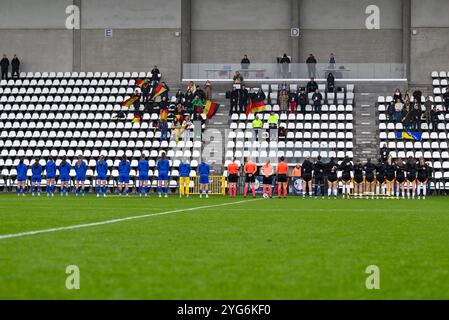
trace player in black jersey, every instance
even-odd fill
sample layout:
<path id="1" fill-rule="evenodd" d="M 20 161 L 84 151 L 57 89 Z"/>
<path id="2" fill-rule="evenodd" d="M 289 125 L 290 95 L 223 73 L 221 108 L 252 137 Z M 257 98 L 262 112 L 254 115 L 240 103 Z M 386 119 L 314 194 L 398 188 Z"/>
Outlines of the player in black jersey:
<path id="1" fill-rule="evenodd" d="M 324 175 L 325 167 L 324 163 L 321 160 L 321 156 L 317 156 L 317 160 L 314 164 L 313 169 L 313 174 L 315 185 L 315 197 L 319 196 L 320 194 L 323 198 L 324 196 L 324 188 L 323 179 Z"/>
<path id="2" fill-rule="evenodd" d="M 430 176 L 430 168 L 426 162 L 425 161 L 423 157 L 422 156 L 419 160 L 417 167 L 417 187 L 418 199 L 420 199 L 421 193 L 421 187 L 422 189 L 422 193 L 423 199 L 425 199 L 427 190 L 427 183 Z"/>
<path id="3" fill-rule="evenodd" d="M 406 179 L 405 175 L 406 169 L 405 165 L 402 159 L 398 159 L 396 165 L 396 196 L 398 199 L 401 193 L 402 198 L 405 198 L 405 194 L 404 192 Z"/>
<path id="4" fill-rule="evenodd" d="M 350 191 L 351 173 L 352 169 L 353 171 L 353 165 L 351 161 L 349 160 L 348 156 L 345 156 L 344 160 L 340 163 L 339 170 L 343 171 L 342 172 L 341 180 L 343 185 L 342 190 L 343 198 L 349 198 Z"/>
<path id="5" fill-rule="evenodd" d="M 385 164 L 384 163 L 384 168 L 386 184 L 387 189 L 386 196 L 390 197 L 394 196 L 394 190 L 395 176 L 396 168 L 395 164 L 394 164 L 391 156 L 389 156 Z"/>
<path id="6" fill-rule="evenodd" d="M 385 195 L 384 186 L 385 188 L 385 179 L 384 164 L 383 164 L 381 159 L 378 159 L 378 163 L 376 165 L 376 196 L 378 200 L 381 195 Z"/>
<path id="7" fill-rule="evenodd" d="M 303 185 L 303 197 L 305 197 L 308 190 L 309 196 L 312 197 L 312 180 L 313 164 L 310 160 L 310 156 L 307 156 L 303 163 L 301 167 L 302 168 L 301 175 L 302 173 Z"/>
<path id="8" fill-rule="evenodd" d="M 338 164 L 336 163 L 334 158 L 332 157 L 329 162 L 329 163 L 326 164 L 327 173 L 328 187 L 328 195 L 329 197 L 333 194 L 335 198 L 337 197 L 338 189 L 338 179 L 337 174 Z"/>
<path id="9" fill-rule="evenodd" d="M 376 165 L 371 162 L 371 158 L 368 158 L 366 163 L 363 168 L 365 172 L 365 191 L 367 200 L 370 195 L 371 195 L 372 199 L 374 199 L 374 194 L 376 182 L 375 181 L 375 177 Z"/>
<path id="10" fill-rule="evenodd" d="M 357 160 L 355 165 L 354 166 L 354 176 L 353 180 L 354 184 L 354 198 L 360 197 L 361 199 L 363 196 L 364 174 L 364 167 L 361 161 Z"/>
<path id="11" fill-rule="evenodd" d="M 409 199 L 411 195 L 413 199 L 414 199 L 416 192 L 416 178 L 417 168 L 416 161 L 413 157 L 409 157 L 407 162 L 406 165 L 406 170 L 407 190 L 407 196 Z"/>

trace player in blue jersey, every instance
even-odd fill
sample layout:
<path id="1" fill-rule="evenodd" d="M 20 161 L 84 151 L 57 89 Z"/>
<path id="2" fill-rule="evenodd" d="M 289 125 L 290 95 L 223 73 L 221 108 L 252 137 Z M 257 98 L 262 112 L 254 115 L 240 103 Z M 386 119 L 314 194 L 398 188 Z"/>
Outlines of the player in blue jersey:
<path id="1" fill-rule="evenodd" d="M 104 197 L 106 197 L 107 187 L 107 179 L 108 165 L 103 155 L 101 155 L 99 161 L 97 161 L 96 169 L 97 171 L 96 192 L 98 197 L 100 196 L 100 192 L 102 192 Z"/>
<path id="2" fill-rule="evenodd" d="M 52 157 L 51 156 L 45 166 L 46 178 L 47 182 L 46 189 L 47 197 L 51 195 L 54 196 L 55 189 L 56 169 L 56 165 Z"/>
<path id="3" fill-rule="evenodd" d="M 166 155 L 164 151 L 163 153 L 162 151 L 161 158 L 157 163 L 158 177 L 158 189 L 159 197 L 161 197 L 163 192 L 167 198 L 168 194 L 168 179 L 170 164 L 168 159 L 166 159 Z"/>
<path id="4" fill-rule="evenodd" d="M 25 159 L 21 158 L 18 165 L 17 166 L 16 171 L 17 169 L 17 194 L 19 197 L 21 193 L 24 197 L 25 196 L 26 188 L 27 174 L 28 168 L 26 164 L 25 165 L 24 160 Z"/>
<path id="5" fill-rule="evenodd" d="M 179 182 L 179 195 L 181 198 L 184 194 L 187 197 L 189 197 L 190 173 L 191 167 L 189 163 L 185 160 L 183 160 L 180 165 L 179 168 L 179 177 L 180 175 Z"/>
<path id="6" fill-rule="evenodd" d="M 203 160 L 198 167 L 199 181 L 199 187 L 200 198 L 202 197 L 203 193 L 204 191 L 206 195 L 206 198 L 208 198 L 209 190 L 209 181 L 210 167 L 208 163 Z"/>
<path id="7" fill-rule="evenodd" d="M 71 165 L 67 162 L 66 156 L 63 156 L 60 164 L 58 168 L 59 169 L 60 181 L 61 182 L 60 189 L 60 195 L 63 196 L 65 192 L 66 197 L 67 196 L 69 195 L 69 186 Z"/>
<path id="8" fill-rule="evenodd" d="M 79 157 L 78 158 L 74 165 L 74 169 L 76 173 L 75 180 L 75 194 L 77 198 L 80 192 L 80 190 L 83 197 L 85 196 L 85 184 L 87 168 L 87 164 L 86 163 L 83 159 L 83 155 L 81 154 L 77 156 Z"/>
<path id="9" fill-rule="evenodd" d="M 138 191 L 140 196 L 142 196 L 142 192 L 144 192 L 145 196 L 148 196 L 149 190 L 149 185 L 148 187 L 149 181 L 149 163 L 144 154 L 142 154 L 138 163 L 139 181 L 139 186 Z"/>
<path id="10" fill-rule="evenodd" d="M 31 167 L 32 175 L 31 183 L 32 183 L 31 189 L 32 193 L 33 197 L 36 190 L 37 193 L 39 197 L 41 194 L 41 186 L 43 168 L 42 167 L 39 163 L 40 162 L 37 158 Z"/>
<path id="11" fill-rule="evenodd" d="M 130 174 L 131 166 L 129 160 L 128 162 L 125 155 L 123 155 L 121 160 L 118 166 L 119 175 L 118 180 L 118 195 L 121 196 L 123 192 L 123 189 L 125 189 L 125 193 L 127 197 L 129 194 L 129 188 Z"/>

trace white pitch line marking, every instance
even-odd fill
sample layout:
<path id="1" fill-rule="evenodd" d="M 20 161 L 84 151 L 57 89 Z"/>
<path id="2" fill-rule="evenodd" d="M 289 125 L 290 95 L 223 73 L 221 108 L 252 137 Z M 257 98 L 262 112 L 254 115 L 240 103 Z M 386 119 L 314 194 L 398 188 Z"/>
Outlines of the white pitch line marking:
<path id="1" fill-rule="evenodd" d="M 258 199 L 244 200 L 235 202 L 223 203 L 215 205 L 204 206 L 172 210 L 158 213 L 127 217 L 108 220 L 90 223 L 82 224 L 60 227 L 29 231 L 19 233 L 0 235 L 0 240 L 12 238 L 16 238 L 26 236 L 47 233 L 56 232 L 60 231 L 78 229 L 109 224 L 132 220 L 145 218 L 165 215 L 182 212 L 199 210 L 225 206 L 231 205 L 262 200 L 263 198 Z"/>

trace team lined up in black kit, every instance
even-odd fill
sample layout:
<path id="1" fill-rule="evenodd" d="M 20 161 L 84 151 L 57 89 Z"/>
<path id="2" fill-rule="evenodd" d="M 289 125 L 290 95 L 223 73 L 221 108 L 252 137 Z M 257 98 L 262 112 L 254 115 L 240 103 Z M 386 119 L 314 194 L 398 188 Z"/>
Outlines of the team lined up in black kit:
<path id="1" fill-rule="evenodd" d="M 313 163 L 308 156 L 301 166 L 297 166 L 301 173 L 302 183 L 298 188 L 303 191 L 304 198 L 307 194 L 312 197 L 312 182 L 314 182 L 314 192 L 315 196 L 324 196 L 324 189 L 325 181 L 327 181 L 327 196 L 337 196 L 338 185 L 339 179 L 342 184 L 342 192 L 343 198 L 349 198 L 352 186 L 354 198 L 367 198 L 391 197 L 414 198 L 416 197 L 425 199 L 428 181 L 432 176 L 432 169 L 425 161 L 423 157 L 417 160 L 410 156 L 406 161 L 399 159 L 394 162 L 391 156 L 387 156 L 386 160 L 379 159 L 377 163 L 373 163 L 368 157 L 366 164 L 358 160 L 354 164 L 347 156 L 339 165 L 333 158 L 327 163 L 323 163 L 320 157 Z"/>

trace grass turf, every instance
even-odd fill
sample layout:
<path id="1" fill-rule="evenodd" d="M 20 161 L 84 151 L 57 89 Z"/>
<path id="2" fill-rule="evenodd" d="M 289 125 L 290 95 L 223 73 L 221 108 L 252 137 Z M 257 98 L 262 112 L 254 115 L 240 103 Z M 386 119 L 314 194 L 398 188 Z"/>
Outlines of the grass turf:
<path id="1" fill-rule="evenodd" d="M 449 217 L 448 213 L 449 197 L 430 197 L 426 200 L 374 200 L 268 199 L 156 216 L 104 225 L 0 240 L 0 299 L 296 299 L 390 299 L 449 298 Z M 33 198 L 29 196 L 18 199 L 16 195 L 0 195 L 0 235 L 87 223 L 178 209 L 220 204 L 236 201 L 222 197 L 179 199 L 175 197 L 166 198 L 97 198 L 89 196 L 85 198 Z M 65 268 L 72 263 L 80 267 L 81 290 L 67 290 Z M 368 265 L 377 265 L 380 269 L 380 290 L 367 290 L 365 286 L 366 275 L 365 270 Z"/>

